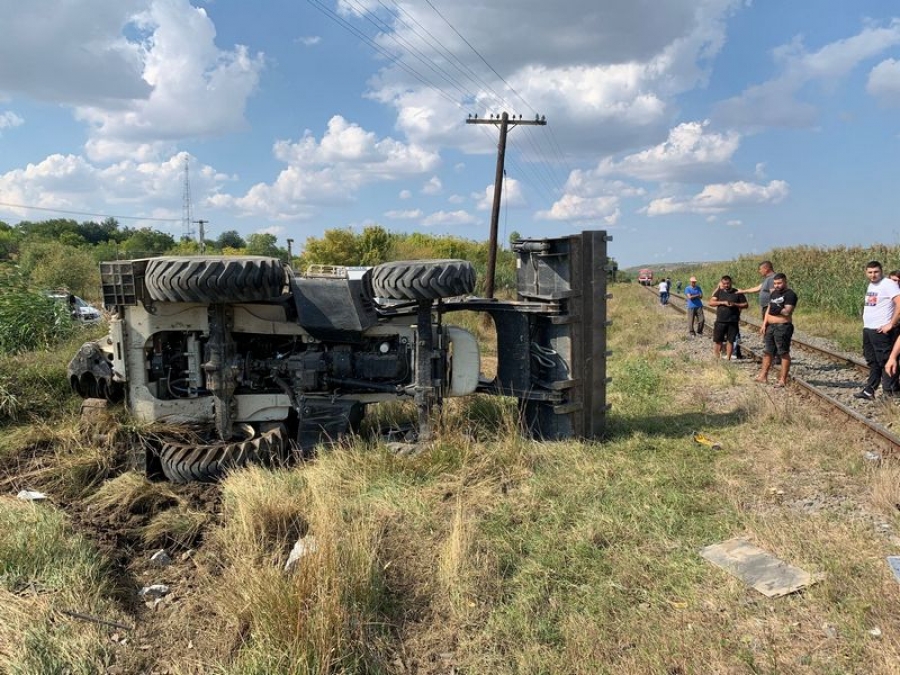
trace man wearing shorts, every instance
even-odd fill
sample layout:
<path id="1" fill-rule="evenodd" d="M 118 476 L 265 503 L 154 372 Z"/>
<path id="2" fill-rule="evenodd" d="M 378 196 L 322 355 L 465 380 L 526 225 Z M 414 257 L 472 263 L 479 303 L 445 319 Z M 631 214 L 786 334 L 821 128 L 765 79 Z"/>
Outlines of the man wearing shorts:
<path id="1" fill-rule="evenodd" d="M 790 367 L 790 343 L 794 331 L 792 317 L 797 301 L 797 294 L 787 287 L 787 279 L 784 273 L 776 273 L 773 279 L 773 286 L 761 329 L 761 334 L 764 340 L 764 352 L 761 371 L 755 379 L 759 382 L 767 382 L 770 368 L 776 354 L 781 358 L 779 378 L 774 386 L 780 388 L 786 385 Z"/>
<path id="2" fill-rule="evenodd" d="M 709 306 L 716 308 L 716 315 L 713 332 L 714 358 L 720 358 L 723 342 L 727 348 L 724 358 L 731 360 L 735 339 L 738 333 L 741 310 L 748 308 L 748 303 L 744 294 L 737 291 L 732 285 L 732 277 L 725 275 L 721 277 L 719 286 L 710 299 Z"/>

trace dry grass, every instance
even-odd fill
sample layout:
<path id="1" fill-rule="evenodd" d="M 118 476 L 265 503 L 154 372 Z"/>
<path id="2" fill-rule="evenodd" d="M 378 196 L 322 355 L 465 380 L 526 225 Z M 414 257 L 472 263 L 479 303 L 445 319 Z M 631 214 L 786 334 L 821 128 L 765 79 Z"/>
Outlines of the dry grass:
<path id="1" fill-rule="evenodd" d="M 883 560 L 896 547 L 880 523 L 895 529 L 900 473 L 888 458 L 880 467 L 866 462 L 854 431 L 836 426 L 795 393 L 754 385 L 751 366 L 713 362 L 708 343 L 692 347 L 684 337 L 683 317 L 655 306 L 647 293 L 632 287 L 614 289 L 609 427 L 604 443 L 536 443 L 519 436 L 516 402 L 483 396 L 448 401 L 437 425 L 437 439 L 423 453 L 399 457 L 372 440 L 321 453 L 315 461 L 291 470 L 248 469 L 234 472 L 222 485 L 222 513 L 209 522 L 174 489 L 128 472 L 91 490 L 90 505 L 100 517 L 144 513 L 144 542 L 187 541 L 203 532 L 196 580 L 202 601 L 174 605 L 165 625 L 191 636 L 203 624 L 204 657 L 169 652 L 167 666 L 173 672 L 267 673 L 407 672 L 534 673 L 895 673 L 900 662 L 900 589 Z M 822 577 L 802 593 L 770 600 L 699 557 L 700 547 L 740 535 L 784 560 Z M 23 636 L 22 617 L 38 610 L 0 594 L 1 639 Z M 290 574 L 282 569 L 292 545 L 300 535 L 317 544 Z M 409 407 L 387 406 L 375 416 L 398 425 L 409 419 Z M 695 430 L 716 438 L 723 448 L 714 451 L 691 440 Z M 8 661 L 22 672 L 27 656 L 18 650 Z M 59 607 L 55 596 L 40 600 Z"/>
<path id="2" fill-rule="evenodd" d="M 324 462 L 303 472 L 270 472 L 255 468 L 235 473 L 223 485 L 225 511 L 223 528 L 214 534 L 214 546 L 224 561 L 220 576 L 211 581 L 219 591 L 213 603 L 222 620 L 231 624 L 241 648 L 228 673 L 319 673 L 363 669 L 373 660 L 370 651 L 377 625 L 373 623 L 379 601 L 379 526 L 368 514 L 352 508 L 353 480 L 346 480 L 342 472 L 330 470 Z M 282 570 L 288 553 L 297 536 L 307 533 L 315 539 L 316 549 L 300 560 L 291 574 Z"/>

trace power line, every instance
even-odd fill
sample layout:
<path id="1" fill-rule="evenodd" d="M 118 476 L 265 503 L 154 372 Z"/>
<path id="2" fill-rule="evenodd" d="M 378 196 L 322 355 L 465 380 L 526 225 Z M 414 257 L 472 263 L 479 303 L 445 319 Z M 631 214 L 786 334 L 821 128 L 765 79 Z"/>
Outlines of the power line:
<path id="1" fill-rule="evenodd" d="M 54 208 L 25 205 L 0 202 L 0 206 L 57 213 L 98 217 L 105 218 L 110 218 L 118 220 L 143 220 L 159 222 L 181 222 L 181 218 L 164 218 L 144 216 L 129 216 L 115 215 L 93 212 L 87 212 Z"/>

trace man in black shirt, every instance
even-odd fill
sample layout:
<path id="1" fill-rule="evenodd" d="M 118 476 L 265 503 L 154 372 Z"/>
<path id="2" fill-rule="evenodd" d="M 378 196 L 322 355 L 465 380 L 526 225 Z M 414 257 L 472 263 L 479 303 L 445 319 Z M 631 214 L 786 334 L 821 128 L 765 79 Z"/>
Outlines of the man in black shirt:
<path id="1" fill-rule="evenodd" d="M 720 358 L 723 342 L 726 346 L 726 353 L 723 358 L 731 360 L 734 342 L 739 330 L 740 310 L 748 308 L 748 303 L 744 294 L 739 292 L 732 287 L 732 278 L 725 274 L 720 281 L 719 287 L 714 293 L 708 305 L 716 308 L 716 316 L 713 333 L 714 355 L 716 359 Z"/>
<path id="2" fill-rule="evenodd" d="M 795 292 L 787 287 L 786 275 L 777 272 L 773 280 L 773 288 L 761 329 L 761 334 L 764 339 L 764 354 L 760 374 L 755 378 L 759 382 L 767 382 L 768 374 L 772 364 L 773 358 L 776 353 L 781 357 L 779 379 L 774 386 L 779 388 L 786 386 L 791 360 L 789 349 L 794 329 L 792 321 L 792 315 L 797 303 L 797 296 Z"/>

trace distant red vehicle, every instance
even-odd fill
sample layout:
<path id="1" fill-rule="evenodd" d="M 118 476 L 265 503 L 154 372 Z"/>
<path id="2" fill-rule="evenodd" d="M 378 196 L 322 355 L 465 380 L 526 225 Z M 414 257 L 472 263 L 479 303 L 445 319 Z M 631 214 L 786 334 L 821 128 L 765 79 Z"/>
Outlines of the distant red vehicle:
<path id="1" fill-rule="evenodd" d="M 650 269 L 641 269 L 639 272 L 638 280 L 640 284 L 645 286 L 649 286 L 653 284 L 653 271 Z"/>

